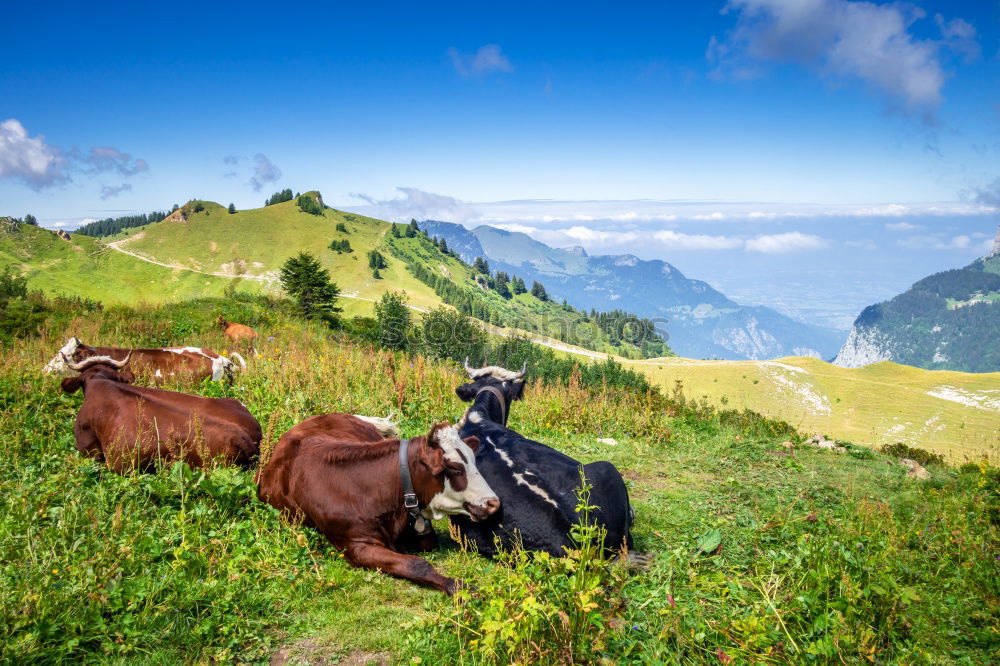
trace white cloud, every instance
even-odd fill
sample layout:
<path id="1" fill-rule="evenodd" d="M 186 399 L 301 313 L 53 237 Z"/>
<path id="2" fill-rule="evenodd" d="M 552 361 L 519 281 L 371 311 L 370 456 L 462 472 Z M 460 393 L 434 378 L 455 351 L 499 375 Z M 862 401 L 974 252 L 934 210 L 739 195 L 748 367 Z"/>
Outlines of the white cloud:
<path id="1" fill-rule="evenodd" d="M 267 184 L 276 182 L 281 179 L 282 173 L 279 167 L 275 164 L 265 155 L 261 153 L 257 153 L 253 158 L 254 164 L 254 172 L 248 182 L 255 192 L 258 192 Z"/>
<path id="2" fill-rule="evenodd" d="M 125 192 L 130 192 L 132 188 L 131 184 L 123 183 L 118 186 L 102 186 L 100 194 L 100 198 L 103 200 L 117 196 Z"/>
<path id="3" fill-rule="evenodd" d="M 889 223 L 885 224 L 885 229 L 891 231 L 914 231 L 922 229 L 922 226 L 903 221 L 896 223 Z"/>
<path id="4" fill-rule="evenodd" d="M 479 212 L 457 198 L 424 191 L 413 187 L 396 187 L 402 196 L 391 199 L 376 199 L 370 196 L 356 193 L 351 195 L 368 203 L 369 213 L 376 217 L 398 221 L 408 221 L 412 218 L 417 219 L 431 219 L 461 223 L 480 218 Z"/>
<path id="5" fill-rule="evenodd" d="M 653 233 L 653 238 L 668 248 L 691 250 L 723 250 L 740 248 L 744 245 L 744 241 L 738 238 L 719 236 L 681 233 L 670 230 L 663 230 Z"/>
<path id="6" fill-rule="evenodd" d="M 498 44 L 488 44 L 481 47 L 473 54 L 462 54 L 455 47 L 448 48 L 448 54 L 457 72 L 463 77 L 477 76 L 492 72 L 513 72 L 514 68 Z"/>
<path id="7" fill-rule="evenodd" d="M 538 227 L 530 226 L 514 223 L 508 224 L 499 224 L 495 225 L 497 228 L 516 233 L 532 234 L 542 231 Z"/>
<path id="8" fill-rule="evenodd" d="M 989 207 L 993 209 L 1000 208 L 1000 176 L 988 184 L 982 187 L 975 188 L 972 193 L 975 202 Z"/>
<path id="9" fill-rule="evenodd" d="M 68 182 L 70 178 L 67 172 L 67 162 L 57 147 L 46 144 L 44 136 L 38 135 L 31 137 L 21 123 L 14 118 L 0 122 L 0 179 L 8 179 L 21 182 L 36 191 L 48 187 Z"/>
<path id="10" fill-rule="evenodd" d="M 818 236 L 796 232 L 789 232 L 780 234 L 762 235 L 746 241 L 745 246 L 748 251 L 752 251 L 773 254 L 785 253 L 808 250 L 822 249 L 828 245 L 826 240 Z"/>
<path id="11" fill-rule="evenodd" d="M 141 158 L 135 158 L 111 146 L 97 146 L 84 153 L 75 148 L 65 152 L 57 146 L 47 144 L 43 135 L 29 136 L 28 132 L 18 120 L 11 118 L 0 123 L 0 178 L 18 181 L 37 191 L 49 187 L 70 182 L 73 174 L 83 174 L 93 176 L 101 174 L 116 174 L 122 178 L 127 178 L 149 171 L 149 164 Z M 100 197 L 105 199 L 131 189 L 131 185 L 123 183 L 116 186 L 103 185 Z"/>
<path id="12" fill-rule="evenodd" d="M 72 156 L 83 164 L 86 171 L 91 174 L 116 172 L 123 177 L 133 176 L 148 171 L 149 167 L 147 162 L 141 158 L 133 158 L 130 154 L 122 152 L 113 147 L 107 146 L 92 147 L 85 155 L 76 150 L 71 151 Z"/>
<path id="13" fill-rule="evenodd" d="M 745 78 L 756 74 L 757 62 L 793 62 L 809 67 L 823 76 L 859 79 L 882 92 L 893 105 L 899 105 L 908 110 L 932 110 L 940 104 L 946 75 L 940 58 L 943 47 L 962 53 L 968 58 L 976 56 L 975 29 L 962 19 L 936 19 L 941 39 L 918 39 L 910 28 L 926 16 L 922 9 L 903 3 L 880 4 L 846 0 L 730 0 L 723 11 L 737 13 L 737 26 L 722 40 L 712 37 L 707 53 L 709 60 L 717 64 L 716 75 Z"/>
<path id="14" fill-rule="evenodd" d="M 711 213 L 705 214 L 696 214 L 690 217 L 691 219 L 705 221 L 717 221 L 725 219 L 726 215 L 720 212 L 716 211 Z"/>
<path id="15" fill-rule="evenodd" d="M 973 237 L 977 234 L 960 234 L 949 237 L 943 234 L 927 234 L 907 237 L 897 241 L 897 245 L 910 249 L 957 250 L 970 250 L 974 249 L 977 251 L 981 248 L 988 250 L 992 247 L 992 242 L 989 238 L 975 241 Z"/>

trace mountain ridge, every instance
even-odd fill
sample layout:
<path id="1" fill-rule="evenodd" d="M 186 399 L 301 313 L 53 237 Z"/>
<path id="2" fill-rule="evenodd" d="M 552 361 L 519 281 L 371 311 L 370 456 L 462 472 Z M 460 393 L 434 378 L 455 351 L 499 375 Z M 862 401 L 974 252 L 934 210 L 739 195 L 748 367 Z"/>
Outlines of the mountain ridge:
<path id="1" fill-rule="evenodd" d="M 634 255 L 590 255 L 563 248 L 553 248 L 522 233 L 481 225 L 471 229 L 455 223 L 425 220 L 422 225 L 430 235 L 443 237 L 468 262 L 481 255 L 495 267 L 544 284 L 549 293 L 586 308 L 603 309 L 618 307 L 655 320 L 668 332 L 672 348 L 680 355 L 692 358 L 720 358 L 732 360 L 752 360 L 799 354 L 832 359 L 843 341 L 843 333 L 794 320 L 766 306 L 748 306 L 737 303 L 703 281 L 690 278 L 674 266 L 663 260 L 644 260 Z"/>
<path id="2" fill-rule="evenodd" d="M 992 252 L 962 268 L 938 272 L 918 281 L 905 291 L 891 299 L 866 307 L 856 319 L 847 339 L 833 363 L 849 369 L 883 361 L 892 361 L 932 370 L 953 370 L 978 373 L 1000 371 L 1000 271 L 1000 229 Z"/>

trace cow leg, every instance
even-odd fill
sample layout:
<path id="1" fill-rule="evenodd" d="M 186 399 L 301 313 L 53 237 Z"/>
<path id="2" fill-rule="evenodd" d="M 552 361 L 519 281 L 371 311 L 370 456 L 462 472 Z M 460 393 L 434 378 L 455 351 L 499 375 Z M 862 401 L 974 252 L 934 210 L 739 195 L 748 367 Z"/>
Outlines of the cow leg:
<path id="1" fill-rule="evenodd" d="M 443 576 L 436 571 L 429 562 L 420 557 L 394 552 L 381 545 L 363 543 L 349 545 L 346 551 L 347 560 L 354 566 L 377 569 L 394 576 L 415 582 L 422 585 L 438 589 L 450 595 L 454 593 L 460 583 L 454 579 Z"/>

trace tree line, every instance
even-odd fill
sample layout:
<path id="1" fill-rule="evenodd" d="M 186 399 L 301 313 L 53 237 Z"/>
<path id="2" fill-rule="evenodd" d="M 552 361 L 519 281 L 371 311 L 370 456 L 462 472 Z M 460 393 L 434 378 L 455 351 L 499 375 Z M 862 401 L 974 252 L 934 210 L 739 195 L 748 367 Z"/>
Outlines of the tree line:
<path id="1" fill-rule="evenodd" d="M 107 218 L 88 223 L 78 228 L 74 233 L 95 237 L 101 237 L 113 235 L 125 229 L 147 225 L 161 221 L 168 216 L 170 212 L 155 211 L 150 213 L 144 214 L 123 216 L 114 218 Z"/>

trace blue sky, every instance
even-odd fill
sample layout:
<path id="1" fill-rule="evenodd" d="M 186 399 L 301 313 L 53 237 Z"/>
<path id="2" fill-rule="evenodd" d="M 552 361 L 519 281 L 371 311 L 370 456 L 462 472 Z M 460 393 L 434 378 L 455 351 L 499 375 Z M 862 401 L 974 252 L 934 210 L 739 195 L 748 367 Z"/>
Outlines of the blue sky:
<path id="1" fill-rule="evenodd" d="M 734 0 L 728 2 L 520 4 L 482 9 L 456 4 L 383 3 L 358 6 L 232 3 L 15 4 L 4 9 L 0 32 L 6 59 L 0 71 L 0 214 L 36 214 L 45 225 L 73 227 L 84 219 L 166 207 L 196 197 L 257 207 L 276 188 L 320 189 L 331 205 L 401 218 L 428 216 L 520 228 L 553 244 L 582 244 L 592 252 L 631 252 L 664 259 L 753 301 L 777 304 L 787 296 L 758 266 L 762 257 L 815 267 L 818 255 L 832 259 L 830 268 L 858 262 L 899 266 L 853 300 L 839 304 L 841 316 L 934 270 L 962 264 L 983 253 L 1000 215 L 1000 1 L 871 3 L 845 0 Z"/>

